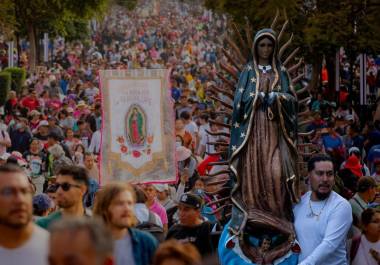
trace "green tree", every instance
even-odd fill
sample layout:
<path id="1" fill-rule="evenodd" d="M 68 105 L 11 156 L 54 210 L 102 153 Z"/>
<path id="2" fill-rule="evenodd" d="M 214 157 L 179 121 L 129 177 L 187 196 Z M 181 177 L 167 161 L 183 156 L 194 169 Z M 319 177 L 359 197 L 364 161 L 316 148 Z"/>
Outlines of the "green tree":
<path id="1" fill-rule="evenodd" d="M 39 50 L 38 48 L 40 36 L 45 32 L 51 35 L 59 35 L 65 37 L 68 41 L 77 39 L 84 40 L 89 36 L 88 21 L 93 18 L 101 19 L 111 6 L 116 5 L 132 10 L 136 5 L 138 0 L 40 0 L 27 1 L 23 0 L 0 0 L 0 32 L 5 33 L 7 39 L 11 39 L 15 37 L 17 41 L 21 38 L 26 37 L 30 43 L 30 52 L 29 56 L 30 68 L 33 71 L 38 60 L 37 54 Z"/>
<path id="2" fill-rule="evenodd" d="M 8 93 L 11 87 L 11 73 L 2 71 L 4 72 L 0 72 L 0 106 L 2 106 L 5 104 Z"/>
<path id="3" fill-rule="evenodd" d="M 265 1 L 233 0 L 223 0 L 219 1 L 205 0 L 205 6 L 219 12 L 229 13 L 236 23 L 244 23 L 245 18 L 247 18 L 255 30 L 265 27 L 269 27 L 277 9 L 281 10 L 285 9 L 289 20 L 289 32 L 294 32 L 294 46 L 301 46 L 301 54 L 305 57 L 305 61 L 313 65 L 313 71 L 311 83 L 312 88 L 318 87 L 323 58 L 326 58 L 330 78 L 333 82 L 334 75 L 334 60 L 336 51 L 343 46 L 353 61 L 360 52 L 369 52 L 378 53 L 380 50 L 380 24 L 376 22 L 380 13 L 380 3 L 376 0 L 343 0 L 339 1 L 323 0 L 271 0 Z M 287 40 L 290 36 L 286 34 L 282 41 Z M 335 85 L 329 81 L 331 86 Z"/>
<path id="4" fill-rule="evenodd" d="M 41 0 L 26 1 L 24 0 L 2 0 L 0 4 L 0 30 L 9 29 L 12 33 L 12 29 L 17 39 L 26 36 L 30 43 L 30 53 L 29 55 L 30 69 L 34 70 L 37 60 L 37 49 L 40 36 L 44 31 L 53 35 L 58 34 L 65 37 L 69 40 L 78 39 L 83 39 L 87 37 L 89 32 L 87 25 L 89 20 L 93 18 L 101 18 L 107 12 L 111 5 L 117 4 L 127 8 L 132 9 L 136 4 L 137 0 Z"/>
<path id="5" fill-rule="evenodd" d="M 11 76 L 11 88 L 19 94 L 21 94 L 20 93 L 25 82 L 26 76 L 26 70 L 22 68 L 14 67 L 10 68 L 6 68 L 3 72 L 9 73 Z"/>
<path id="6" fill-rule="evenodd" d="M 14 15 L 13 17 L 14 10 L 14 6 L 12 0 L 1 0 L 0 3 L 0 33 L 4 35 L 8 38 L 11 37 L 16 26 L 16 21 Z"/>
<path id="7" fill-rule="evenodd" d="M 17 23 L 16 34 L 21 34 L 26 31 L 27 37 L 30 43 L 30 54 L 29 58 L 31 71 L 35 68 L 36 62 L 36 52 L 39 33 L 49 29 L 62 30 L 62 22 L 70 19 L 74 19 L 78 18 L 83 19 L 88 19 L 99 14 L 103 14 L 107 7 L 109 0 L 83 0 L 79 1 L 73 0 L 35 0 L 31 1 L 17 0 L 13 0 L 14 11 L 13 15 L 15 16 Z"/>
<path id="8" fill-rule="evenodd" d="M 127 8 L 128 10 L 132 10 L 136 7 L 138 0 L 114 0 L 114 4 L 119 5 L 119 6 Z"/>

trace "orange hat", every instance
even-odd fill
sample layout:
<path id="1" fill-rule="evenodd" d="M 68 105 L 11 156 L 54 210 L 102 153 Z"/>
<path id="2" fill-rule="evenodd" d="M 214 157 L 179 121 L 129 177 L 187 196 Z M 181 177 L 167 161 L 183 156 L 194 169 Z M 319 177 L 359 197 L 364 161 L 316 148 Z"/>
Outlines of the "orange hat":
<path id="1" fill-rule="evenodd" d="M 361 168 L 363 168 L 362 167 L 359 160 L 355 155 L 350 155 L 345 164 L 344 168 L 349 169 L 352 173 L 358 177 L 362 177 L 363 175 Z"/>

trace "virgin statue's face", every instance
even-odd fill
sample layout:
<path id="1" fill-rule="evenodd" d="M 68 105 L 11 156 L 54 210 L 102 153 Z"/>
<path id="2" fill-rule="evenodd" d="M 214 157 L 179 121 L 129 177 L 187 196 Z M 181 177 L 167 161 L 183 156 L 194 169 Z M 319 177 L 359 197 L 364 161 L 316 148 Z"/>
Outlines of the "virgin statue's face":
<path id="1" fill-rule="evenodd" d="M 257 54 L 260 60 L 261 59 L 268 60 L 271 56 L 273 52 L 273 48 L 274 49 L 272 41 L 268 38 L 264 38 L 260 40 L 257 45 Z"/>

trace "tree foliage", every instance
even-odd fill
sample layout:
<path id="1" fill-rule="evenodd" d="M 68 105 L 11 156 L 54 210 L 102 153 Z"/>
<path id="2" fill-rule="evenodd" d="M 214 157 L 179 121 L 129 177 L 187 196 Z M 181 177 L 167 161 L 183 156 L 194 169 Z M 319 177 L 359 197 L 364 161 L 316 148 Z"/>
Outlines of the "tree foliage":
<path id="1" fill-rule="evenodd" d="M 269 27 L 274 17 L 277 10 L 285 10 L 290 23 L 290 31 L 295 33 L 296 37 L 296 44 L 307 47 L 315 48 L 324 52 L 332 47 L 343 47 L 348 50 L 353 47 L 349 44 L 355 44 L 355 48 L 360 51 L 380 52 L 380 25 L 378 22 L 378 14 L 380 14 L 380 3 L 376 0 L 343 0 L 339 1 L 323 0 L 311 0 L 307 1 L 299 0 L 270 0 L 266 1 L 234 0 L 221 0 L 220 1 L 206 0 L 205 6 L 219 12 L 224 12 L 230 14 L 234 20 L 239 23 L 244 23 L 247 18 L 256 30 L 265 27 Z"/>
<path id="2" fill-rule="evenodd" d="M 138 0 L 114 0 L 116 5 L 120 5 L 119 6 L 127 8 L 128 10 L 132 10 L 136 7 Z"/>
<path id="3" fill-rule="evenodd" d="M 8 93 L 11 87 L 11 74 L 8 72 L 2 71 L 4 72 L 0 72 L 0 106 L 2 106 L 5 104 Z"/>
<path id="4" fill-rule="evenodd" d="M 9 38 L 10 38 L 16 26 L 16 20 L 14 16 L 14 5 L 12 0 L 1 0 L 0 3 L 0 33 L 4 35 Z"/>
<path id="5" fill-rule="evenodd" d="M 332 57 L 339 48 L 343 47 L 350 56 L 355 59 L 359 52 L 368 52 L 376 54 L 380 53 L 380 25 L 377 21 L 380 13 L 380 3 L 376 0 L 343 0 L 339 1 L 323 0 L 269 0 L 265 1 L 235 0 L 223 0 L 217 1 L 209 0 L 205 0 L 205 6 L 219 12 L 227 13 L 238 23 L 244 23 L 245 18 L 249 20 L 255 30 L 270 26 L 277 9 L 286 11 L 290 29 L 287 31 L 295 33 L 294 45 L 301 47 L 302 53 L 308 63 L 312 63 L 317 72 L 321 66 L 323 57 Z M 285 41 L 290 36 L 288 35 L 282 40 Z"/>
<path id="6" fill-rule="evenodd" d="M 26 70 L 22 68 L 14 67 L 10 68 L 6 68 L 3 72 L 9 73 L 11 76 L 11 88 L 18 93 L 20 93 L 25 82 L 26 76 Z"/>
<path id="7" fill-rule="evenodd" d="M 36 48 L 41 34 L 45 32 L 54 35 L 60 35 L 70 40 L 87 38 L 89 34 L 88 21 L 94 18 L 101 18 L 108 10 L 111 5 L 118 4 L 131 9 L 136 5 L 137 0 L 45 0 L 35 0 L 31 1 L 19 0 L 0 0 L 0 30 L 9 29 L 14 31 L 15 35 L 19 37 L 27 37 L 30 43 L 30 58 L 31 68 L 34 68 L 36 60 Z"/>

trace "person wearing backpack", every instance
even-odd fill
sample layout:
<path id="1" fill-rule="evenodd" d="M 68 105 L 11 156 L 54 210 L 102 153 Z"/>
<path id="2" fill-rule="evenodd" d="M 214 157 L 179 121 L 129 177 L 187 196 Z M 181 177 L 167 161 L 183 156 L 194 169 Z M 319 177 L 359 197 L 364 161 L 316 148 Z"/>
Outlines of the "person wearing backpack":
<path id="1" fill-rule="evenodd" d="M 361 218 L 362 224 L 362 234 L 357 237 L 353 238 L 350 249 L 350 255 L 351 265 L 376 265 L 380 264 L 380 211 L 370 208 L 368 208 L 362 212 Z"/>
<path id="2" fill-rule="evenodd" d="M 157 190 L 154 184 L 146 184 L 144 187 L 144 191 L 147 198 L 146 205 L 149 209 L 151 211 L 159 216 L 161 221 L 163 225 L 163 231 L 166 233 L 168 230 L 168 221 L 167 214 L 165 209 L 159 202 L 157 196 Z"/>
<path id="3" fill-rule="evenodd" d="M 357 192 L 355 194 L 349 201 L 350 204 L 352 208 L 353 218 L 353 225 L 357 227 L 361 227 L 361 218 L 360 218 L 362 213 L 365 209 L 369 208 L 369 203 L 373 202 L 375 200 L 376 196 L 376 187 L 377 189 L 376 183 L 374 179 L 370 177 L 361 177 L 358 182 L 357 188 Z"/>
<path id="4" fill-rule="evenodd" d="M 134 189 L 136 196 L 136 202 L 134 206 L 135 214 L 136 218 L 138 222 L 135 228 L 143 231 L 148 232 L 154 236 L 160 243 L 165 239 L 165 234 L 163 229 L 163 225 L 159 216 L 155 213 L 150 210 L 146 205 L 147 198 L 144 191 L 138 187 L 134 185 Z"/>

